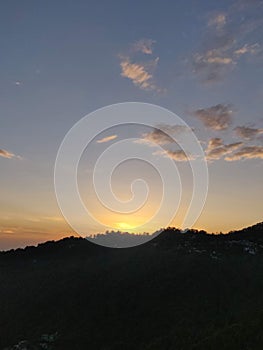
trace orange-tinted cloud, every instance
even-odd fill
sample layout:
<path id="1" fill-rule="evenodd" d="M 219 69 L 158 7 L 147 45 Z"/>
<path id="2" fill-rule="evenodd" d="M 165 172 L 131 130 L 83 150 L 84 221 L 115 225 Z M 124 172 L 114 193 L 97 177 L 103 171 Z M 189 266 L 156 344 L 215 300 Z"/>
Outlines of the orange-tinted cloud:
<path id="1" fill-rule="evenodd" d="M 147 90 L 154 90 L 157 88 L 156 87 L 153 81 L 153 76 L 149 71 L 146 64 L 138 63 L 132 63 L 128 57 L 122 59 L 120 64 L 122 70 L 121 75 L 131 80 L 134 84 L 135 85 L 142 89 Z M 151 62 L 151 66 L 153 66 L 157 65 L 159 59 L 155 59 L 157 60 Z"/>
<path id="2" fill-rule="evenodd" d="M 254 55 L 258 53 L 260 50 L 260 45 L 258 43 L 250 45 L 246 44 L 238 49 L 234 51 L 234 54 L 238 56 L 241 56 L 245 54 L 250 54 Z"/>
<path id="3" fill-rule="evenodd" d="M 154 81 L 153 73 L 157 66 L 159 59 L 159 57 L 150 60 L 144 56 L 140 55 L 140 61 L 138 61 L 137 53 L 142 53 L 146 55 L 152 55 L 153 51 L 153 45 L 155 41 L 151 39 L 140 39 L 130 46 L 126 53 L 120 55 L 121 76 L 130 79 L 133 83 L 135 85 L 144 90 L 152 90 L 161 91 L 157 87 Z"/>
<path id="4" fill-rule="evenodd" d="M 6 150 L 2 149 L 0 149 L 0 155 L 1 157 L 10 159 L 16 157 L 15 154 L 12 153 Z"/>
<path id="5" fill-rule="evenodd" d="M 233 154 L 226 157 L 225 159 L 228 161 L 235 161 L 245 159 L 263 159 L 263 146 L 245 146 L 238 151 Z"/>
<path id="6" fill-rule="evenodd" d="M 241 142 L 233 143 L 224 145 L 222 138 L 213 138 L 209 140 L 208 145 L 206 150 L 206 154 L 207 160 L 217 160 L 222 158 L 236 150 L 242 146 L 244 144 Z"/>
<path id="7" fill-rule="evenodd" d="M 156 126 L 153 131 L 146 133 L 143 134 L 141 140 L 135 142 L 142 143 L 154 143 L 160 145 L 164 145 L 168 144 L 175 143 L 176 136 L 178 136 L 182 134 L 190 131 L 190 128 L 184 125 L 174 125 L 160 124 Z M 170 138 L 169 134 L 173 136 L 175 138 Z"/>
<path id="8" fill-rule="evenodd" d="M 193 156 L 189 155 L 188 155 L 182 150 L 164 150 L 162 151 L 156 152 L 153 154 L 159 155 L 163 155 L 166 157 L 168 157 L 176 161 L 183 162 L 188 161 L 193 159 Z"/>
<path id="9" fill-rule="evenodd" d="M 116 135 L 112 135 L 105 137 L 96 141 L 98 143 L 105 143 L 115 139 L 119 136 Z"/>

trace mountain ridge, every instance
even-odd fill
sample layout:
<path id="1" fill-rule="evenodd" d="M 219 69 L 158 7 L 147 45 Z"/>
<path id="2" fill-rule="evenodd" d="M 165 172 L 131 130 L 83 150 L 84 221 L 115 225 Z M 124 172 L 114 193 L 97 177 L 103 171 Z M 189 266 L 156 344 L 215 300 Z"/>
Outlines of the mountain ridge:
<path id="1" fill-rule="evenodd" d="M 183 233 L 173 228 L 169 228 L 149 242 L 132 248 L 120 249 L 110 249 L 97 245 L 82 238 L 68 238 L 55 242 L 47 242 L 36 247 L 31 247 L 0 253 L 0 325 L 1 329 L 0 350 L 69 350 L 73 349 L 120 350 L 219 350 L 261 350 L 263 341 L 263 223 L 242 230 L 231 232 L 227 235 L 209 235 L 202 231 L 193 230 Z"/>
<path id="2" fill-rule="evenodd" d="M 205 237 L 208 239 L 213 238 L 225 240 L 233 239 L 234 238 L 238 240 L 244 239 L 251 240 L 263 241 L 263 222 L 260 222 L 253 225 L 237 230 L 232 230 L 227 233 L 209 233 L 203 230 L 192 229 L 185 231 L 179 229 L 174 227 L 169 227 L 165 229 L 161 229 L 156 231 L 152 234 L 142 234 L 143 237 L 147 237 L 147 241 L 137 244 L 144 244 L 152 242 L 155 243 L 157 239 L 157 241 L 165 239 L 171 239 L 171 234 L 181 235 L 183 237 L 189 237 L 189 235 L 197 235 Z M 118 231 L 112 231 L 107 233 L 94 235 L 86 239 L 82 237 L 71 236 L 65 237 L 59 240 L 50 240 L 43 243 L 40 243 L 36 246 L 27 246 L 23 248 L 10 249 L 5 251 L 0 251 L 0 255 L 2 254 L 15 253 L 13 252 L 21 253 L 24 251 L 35 250 L 37 247 L 39 250 L 48 249 L 54 249 L 54 244 L 61 248 L 66 241 L 71 249 L 71 242 L 75 244 L 76 242 L 80 243 L 85 241 L 93 244 L 89 246 L 89 250 L 96 250 L 95 246 L 103 247 L 103 244 L 99 244 L 99 242 L 103 243 L 103 239 L 101 242 L 97 237 L 105 236 L 113 234 L 116 235 L 117 239 L 122 236 L 129 236 L 131 239 L 131 244 L 134 236 L 136 240 L 139 235 L 135 235 L 131 233 Z M 175 237 L 179 239 L 179 236 Z M 138 239 L 137 242 L 141 242 Z"/>

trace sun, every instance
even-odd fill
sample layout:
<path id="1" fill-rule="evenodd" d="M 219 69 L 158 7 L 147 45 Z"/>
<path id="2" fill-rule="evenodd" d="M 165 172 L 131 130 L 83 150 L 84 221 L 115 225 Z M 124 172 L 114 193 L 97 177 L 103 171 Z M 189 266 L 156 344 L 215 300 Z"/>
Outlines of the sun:
<path id="1" fill-rule="evenodd" d="M 133 225 L 123 222 L 118 222 L 117 224 L 116 222 L 116 226 L 118 229 L 127 230 L 131 230 L 135 228 L 137 226 Z"/>

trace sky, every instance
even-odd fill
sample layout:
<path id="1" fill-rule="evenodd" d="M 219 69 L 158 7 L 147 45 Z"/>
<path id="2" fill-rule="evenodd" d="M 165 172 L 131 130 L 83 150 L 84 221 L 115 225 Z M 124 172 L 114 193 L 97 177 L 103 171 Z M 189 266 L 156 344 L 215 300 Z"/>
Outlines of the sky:
<path id="1" fill-rule="evenodd" d="M 262 221 L 263 165 L 263 0 L 193 1 L 86 1 L 28 1 L 3 2 L 0 6 L 1 43 L 0 82 L 1 125 L 0 132 L 0 250 L 21 247 L 74 234 L 73 230 L 63 217 L 57 204 L 54 187 L 54 165 L 58 149 L 65 135 L 72 126 L 86 115 L 98 109 L 112 104 L 135 101 L 158 105 L 173 112 L 192 128 L 204 151 L 209 171 L 209 185 L 207 201 L 195 227 L 210 232 L 226 232 Z M 129 137 L 141 138 L 145 148 L 156 158 L 170 158 L 178 166 L 185 188 L 181 211 L 171 224 L 179 228 L 191 188 L 188 159 L 164 134 L 156 129 L 136 127 L 111 128 L 95 138 L 81 158 L 79 179 L 81 196 L 101 223 L 88 226 L 88 234 L 103 232 L 108 228 L 135 231 L 140 223 L 151 215 L 160 202 L 161 180 L 155 171 L 136 159 L 118 168 L 112 178 L 115 195 L 125 201 L 131 196 L 130 183 L 139 175 L 144 177 L 149 186 L 149 202 L 140 213 L 118 215 L 106 210 L 97 201 L 92 184 L 92 164 L 108 147 Z M 162 221 L 152 221 L 146 229 L 151 232 L 162 227 Z M 176 135 L 175 125 L 163 125 Z M 156 151 L 152 142 L 164 149 L 162 153 Z"/>

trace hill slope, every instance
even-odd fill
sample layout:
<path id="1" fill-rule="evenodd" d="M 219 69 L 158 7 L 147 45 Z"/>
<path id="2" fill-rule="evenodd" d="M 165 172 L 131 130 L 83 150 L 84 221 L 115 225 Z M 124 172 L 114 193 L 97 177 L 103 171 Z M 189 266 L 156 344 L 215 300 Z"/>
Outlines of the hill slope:
<path id="1" fill-rule="evenodd" d="M 125 249 L 109 249 L 95 245 L 83 239 L 71 238 L 14 251 L 0 253 L 0 349 L 77 349 L 120 350 L 221 349 L 262 349 L 263 339 L 263 225 L 259 224 L 250 228 L 224 235 L 215 236 L 195 231 L 190 231 L 184 234 L 174 229 L 168 229 L 151 241 L 141 246 Z"/>

